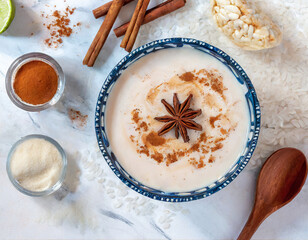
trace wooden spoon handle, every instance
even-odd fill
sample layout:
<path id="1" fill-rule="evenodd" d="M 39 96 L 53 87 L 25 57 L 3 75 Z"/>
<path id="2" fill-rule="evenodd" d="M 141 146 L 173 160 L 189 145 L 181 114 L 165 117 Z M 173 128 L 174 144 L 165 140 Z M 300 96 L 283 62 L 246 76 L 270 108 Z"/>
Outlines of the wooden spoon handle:
<path id="1" fill-rule="evenodd" d="M 263 212 L 262 210 L 255 207 L 254 207 L 244 227 L 237 240 L 247 240 L 251 239 L 251 238 L 256 231 L 260 225 L 264 220 L 267 216 L 267 215 L 264 210 Z"/>

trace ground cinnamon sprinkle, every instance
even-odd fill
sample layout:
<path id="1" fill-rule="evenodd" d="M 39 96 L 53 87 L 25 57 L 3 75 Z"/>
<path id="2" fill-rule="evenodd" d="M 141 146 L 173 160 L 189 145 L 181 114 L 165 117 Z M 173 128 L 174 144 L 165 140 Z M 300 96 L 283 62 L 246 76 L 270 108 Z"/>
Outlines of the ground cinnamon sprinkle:
<path id="1" fill-rule="evenodd" d="M 191 72 L 187 72 L 179 76 L 182 80 L 187 82 L 195 80 L 194 79 L 194 74 Z"/>
<path id="2" fill-rule="evenodd" d="M 198 164 L 198 160 L 197 162 L 196 158 L 190 158 L 189 161 L 190 164 L 196 168 L 197 168 Z"/>
<path id="3" fill-rule="evenodd" d="M 221 127 L 220 132 L 224 135 L 228 133 L 228 131 L 222 128 Z"/>
<path id="4" fill-rule="evenodd" d="M 148 126 L 146 122 L 142 121 L 137 129 L 137 130 L 144 129 L 142 130 L 146 132 L 147 130 L 148 132 Z"/>
<path id="5" fill-rule="evenodd" d="M 185 156 L 185 152 L 183 151 L 178 151 L 177 154 L 178 157 L 184 157 Z"/>
<path id="6" fill-rule="evenodd" d="M 222 85 L 223 87 L 222 83 L 217 82 L 213 81 L 212 82 L 211 88 L 215 91 L 222 95 L 223 94 L 223 90 Z"/>
<path id="7" fill-rule="evenodd" d="M 71 8 L 67 7 L 64 11 L 55 10 L 50 14 L 42 13 L 41 16 L 46 18 L 47 19 L 52 19 L 51 23 L 47 24 L 43 24 L 47 29 L 49 32 L 49 37 L 44 40 L 44 43 L 49 47 L 57 47 L 61 44 L 63 43 L 63 37 L 69 37 L 73 32 L 72 26 L 71 28 L 70 25 L 70 21 L 69 16 L 73 14 L 75 10 L 75 8 Z M 82 24 L 80 22 L 76 24 L 75 23 L 74 27 L 79 26 Z"/>
<path id="8" fill-rule="evenodd" d="M 222 115 L 220 114 L 214 117 L 210 117 L 209 122 L 212 127 L 215 128 L 215 123 L 218 119 L 219 120 Z"/>
<path id="9" fill-rule="evenodd" d="M 214 142 L 215 144 L 221 142 L 225 140 L 225 138 L 223 137 L 218 137 L 220 138 L 216 138 Z"/>
<path id="10" fill-rule="evenodd" d="M 203 144 L 206 143 L 207 140 L 206 133 L 204 132 L 200 134 L 199 138 L 198 138 L 196 143 L 192 145 L 192 147 L 186 152 L 191 153 L 197 151 L 201 150 L 200 149 L 200 146 L 202 142 Z"/>
<path id="11" fill-rule="evenodd" d="M 140 146 L 140 150 L 136 151 L 141 154 L 145 154 L 147 156 L 151 155 L 150 154 L 148 148 L 145 146 Z"/>
<path id="12" fill-rule="evenodd" d="M 196 142 L 198 143 L 193 144 L 191 148 L 188 150 L 192 152 L 194 151 L 198 151 L 198 150 L 200 147 L 200 141 Z"/>
<path id="13" fill-rule="evenodd" d="M 157 133 L 152 131 L 153 132 L 151 132 L 147 135 L 145 139 L 146 139 L 146 143 L 148 143 L 152 145 L 153 146 L 159 146 L 163 145 L 166 141 L 166 139 L 162 137 L 158 136 L 158 134 Z"/>
<path id="14" fill-rule="evenodd" d="M 140 111 L 139 109 L 135 109 L 131 112 L 132 116 L 132 120 L 137 124 L 137 126 L 136 130 L 138 131 L 143 130 L 145 132 L 149 131 L 148 130 L 148 124 L 144 121 L 142 121 L 142 119 L 139 115 Z M 140 122 L 141 121 L 143 122 Z"/>
<path id="15" fill-rule="evenodd" d="M 141 114 L 142 112 L 138 109 L 134 109 L 131 113 L 132 119 L 132 123 L 136 125 L 135 129 L 142 137 L 141 142 L 140 143 L 134 139 L 131 140 L 136 144 L 137 152 L 145 155 L 154 160 L 159 164 L 163 162 L 168 166 L 180 160 L 184 157 L 189 157 L 188 162 L 197 169 L 205 167 L 207 163 L 212 163 L 215 161 L 215 157 L 210 154 L 224 147 L 223 142 L 229 133 L 230 129 L 224 129 L 219 126 L 221 135 L 220 137 L 207 136 L 205 132 L 201 133 L 196 141 L 187 146 L 177 150 L 174 150 L 172 146 L 174 139 L 168 139 L 161 137 L 155 132 L 151 130 L 149 122 L 151 122 L 152 116 L 147 116 L 144 122 Z M 186 82 L 197 81 L 204 86 L 210 88 L 211 95 L 206 99 L 210 102 L 214 102 L 211 106 L 219 109 L 220 113 L 222 110 L 217 102 L 216 98 L 219 100 L 219 96 L 215 97 L 214 91 L 219 94 L 223 101 L 226 101 L 224 93 L 226 89 L 223 83 L 222 77 L 217 70 L 213 69 L 210 70 L 202 69 L 198 71 L 185 72 L 185 73 L 177 77 Z M 215 122 L 226 116 L 221 113 L 216 116 L 209 117 L 209 124 L 215 129 Z M 147 96 L 147 101 L 153 103 L 158 91 L 156 91 L 160 85 L 150 91 L 150 92 Z M 189 158 L 193 153 L 201 153 L 197 158 L 193 157 Z M 201 156 L 204 154 L 208 156 Z"/>
<path id="16" fill-rule="evenodd" d="M 76 127 L 81 128 L 85 127 L 85 126 L 87 123 L 88 115 L 84 115 L 79 111 L 75 110 L 71 108 L 70 110 L 69 108 L 68 114 L 71 121 Z"/>
<path id="17" fill-rule="evenodd" d="M 200 83 L 202 83 L 206 86 L 210 86 L 212 89 L 214 91 L 221 95 L 222 98 L 225 99 L 224 91 L 226 90 L 225 86 L 224 86 L 222 77 L 218 72 L 216 69 L 211 69 L 213 70 L 207 71 L 206 69 L 202 69 L 198 71 L 193 71 L 198 78 Z"/>
<path id="18" fill-rule="evenodd" d="M 214 152 L 222 148 L 223 146 L 223 144 L 222 143 L 217 143 L 213 148 L 212 146 L 211 151 Z"/>
<path id="19" fill-rule="evenodd" d="M 199 162 L 197 166 L 197 168 L 201 168 L 205 166 L 204 159 L 206 158 L 203 156 L 201 156 L 199 160 Z"/>
<path id="20" fill-rule="evenodd" d="M 155 151 L 154 154 L 150 155 L 152 156 L 150 157 L 159 163 L 161 163 L 164 159 L 163 155 L 160 153 Z"/>
<path id="21" fill-rule="evenodd" d="M 214 157 L 211 155 L 208 161 L 209 163 L 213 163 L 215 161 L 215 157 Z"/>
<path id="22" fill-rule="evenodd" d="M 141 119 L 139 116 L 139 109 L 134 109 L 132 112 L 132 119 L 137 125 Z"/>
<path id="23" fill-rule="evenodd" d="M 212 73 L 210 73 L 211 79 L 210 77 L 211 81 L 211 88 L 218 93 L 222 95 L 224 90 L 225 90 L 222 80 L 222 77 L 220 76 L 216 76 Z"/>
<path id="24" fill-rule="evenodd" d="M 178 158 L 176 153 L 175 152 L 172 154 L 168 154 L 167 156 L 166 165 L 169 166 L 170 164 L 175 162 L 178 161 Z"/>

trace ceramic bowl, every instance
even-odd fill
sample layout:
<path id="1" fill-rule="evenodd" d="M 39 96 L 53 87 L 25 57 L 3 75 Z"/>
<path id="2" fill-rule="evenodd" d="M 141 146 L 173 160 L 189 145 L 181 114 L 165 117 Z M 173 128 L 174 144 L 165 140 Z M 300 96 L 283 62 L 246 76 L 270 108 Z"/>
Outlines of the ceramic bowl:
<path id="1" fill-rule="evenodd" d="M 252 156 L 257 143 L 260 127 L 260 121 L 261 115 L 259 103 L 256 94 L 255 90 L 250 80 L 245 72 L 239 64 L 223 51 L 204 42 L 193 39 L 183 38 L 169 38 L 155 41 L 144 45 L 136 49 L 121 60 L 110 73 L 105 81 L 99 94 L 96 108 L 95 125 L 98 143 L 100 149 L 107 163 L 119 179 L 126 185 L 137 192 L 145 196 L 158 200 L 170 202 L 182 202 L 200 199 L 209 196 L 222 189 L 235 179 L 244 168 Z M 245 96 L 249 110 L 250 124 L 249 133 L 247 137 L 247 143 L 243 153 L 236 162 L 225 175 L 210 185 L 204 187 L 193 191 L 185 192 L 165 192 L 146 186 L 139 182 L 123 169 L 117 160 L 110 147 L 105 127 L 106 102 L 114 84 L 126 68 L 143 57 L 154 52 L 169 48 L 181 48 L 184 47 L 192 48 L 212 56 L 228 67 L 242 86 L 247 89 Z"/>

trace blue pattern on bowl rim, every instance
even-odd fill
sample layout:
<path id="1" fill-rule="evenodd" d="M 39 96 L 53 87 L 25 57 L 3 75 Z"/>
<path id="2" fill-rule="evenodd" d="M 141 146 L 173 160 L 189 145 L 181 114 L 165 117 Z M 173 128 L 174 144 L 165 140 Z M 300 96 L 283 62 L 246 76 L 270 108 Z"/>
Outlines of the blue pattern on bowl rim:
<path id="1" fill-rule="evenodd" d="M 103 85 L 98 98 L 95 115 L 95 128 L 98 144 L 104 158 L 111 169 L 122 182 L 135 191 L 145 196 L 158 200 L 169 202 L 185 202 L 200 199 L 209 196 L 222 189 L 235 179 L 244 168 L 252 156 L 257 143 L 260 130 L 260 125 L 261 115 L 259 103 L 256 94 L 255 90 L 250 80 L 245 72 L 239 64 L 223 51 L 209 44 L 198 40 L 187 38 L 168 38 L 151 42 L 136 49 L 122 59 L 109 74 Z M 251 124 L 246 147 L 243 153 L 227 174 L 222 177 L 210 185 L 190 192 L 174 192 L 168 193 L 155 189 L 146 186 L 136 180 L 123 169 L 116 159 L 110 148 L 105 129 L 104 117 L 105 113 L 107 99 L 111 91 L 114 84 L 124 70 L 130 65 L 144 56 L 153 52 L 163 49 L 185 47 L 193 48 L 206 53 L 214 57 L 220 61 L 230 69 L 236 77 L 240 84 L 247 87 L 246 98 L 249 108 Z"/>

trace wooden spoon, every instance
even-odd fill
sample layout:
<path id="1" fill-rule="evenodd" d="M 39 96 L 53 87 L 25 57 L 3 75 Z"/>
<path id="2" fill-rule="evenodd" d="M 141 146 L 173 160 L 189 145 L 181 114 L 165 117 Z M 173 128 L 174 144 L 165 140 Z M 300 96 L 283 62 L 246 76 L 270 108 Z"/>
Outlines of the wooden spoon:
<path id="1" fill-rule="evenodd" d="M 284 148 L 275 152 L 267 159 L 260 172 L 257 184 L 255 203 L 249 218 L 246 224 L 238 238 L 238 240 L 249 240 L 263 221 L 271 214 L 291 201 L 300 191 L 305 182 L 307 175 L 307 162 L 306 158 L 302 152 L 293 148 Z"/>

